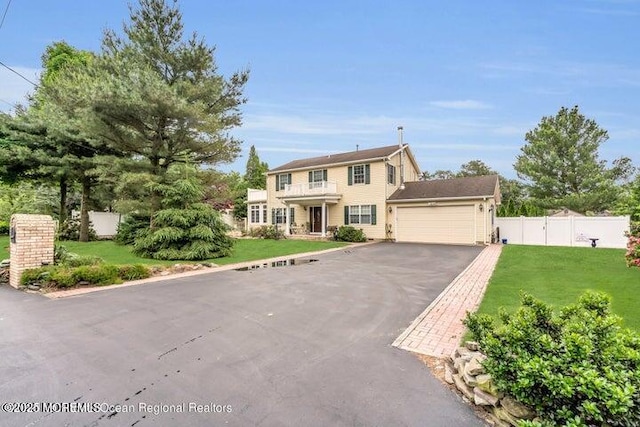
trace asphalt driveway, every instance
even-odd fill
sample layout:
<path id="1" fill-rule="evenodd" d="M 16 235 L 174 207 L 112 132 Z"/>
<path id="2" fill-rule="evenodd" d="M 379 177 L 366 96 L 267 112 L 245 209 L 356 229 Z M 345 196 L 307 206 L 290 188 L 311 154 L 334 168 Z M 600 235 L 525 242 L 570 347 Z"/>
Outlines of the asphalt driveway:
<path id="1" fill-rule="evenodd" d="M 132 425 L 333 426 L 345 425 L 416 426 L 480 426 L 484 425 L 458 397 L 440 384 L 413 354 L 391 347 L 391 343 L 410 323 L 482 250 L 477 247 L 381 243 L 317 256 L 317 263 L 244 271 L 227 271 L 101 292 L 59 300 L 18 292 L 4 285 L 0 289 L 0 402 L 66 403 L 47 408 L 58 412 L 45 413 L 35 404 L 4 408 L 36 411 L 29 413 L 1 413 L 0 425 Z"/>

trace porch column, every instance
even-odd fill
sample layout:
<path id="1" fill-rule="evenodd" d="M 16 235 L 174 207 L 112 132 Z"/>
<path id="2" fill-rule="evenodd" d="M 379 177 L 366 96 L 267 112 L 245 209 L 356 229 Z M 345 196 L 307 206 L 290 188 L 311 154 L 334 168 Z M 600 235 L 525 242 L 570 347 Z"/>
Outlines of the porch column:
<path id="1" fill-rule="evenodd" d="M 289 236 L 291 234 L 290 231 L 290 207 L 288 203 L 286 201 L 285 203 L 285 235 Z"/>
<path id="2" fill-rule="evenodd" d="M 326 215 L 327 217 L 326 203 L 327 202 L 323 201 L 322 206 L 322 216 L 321 214 L 322 222 L 322 226 L 321 224 L 322 230 L 322 237 L 326 237 L 327 220 Z"/>

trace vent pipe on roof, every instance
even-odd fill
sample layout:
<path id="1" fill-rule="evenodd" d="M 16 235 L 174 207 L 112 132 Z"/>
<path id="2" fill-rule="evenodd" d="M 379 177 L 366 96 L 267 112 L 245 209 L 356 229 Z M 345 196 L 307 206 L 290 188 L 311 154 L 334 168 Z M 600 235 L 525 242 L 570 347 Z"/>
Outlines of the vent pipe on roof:
<path id="1" fill-rule="evenodd" d="M 404 147 L 403 140 L 403 128 L 402 126 L 398 126 L 397 131 L 398 129 L 398 143 L 400 150 L 401 148 L 400 155 L 400 189 L 403 190 L 405 189 L 405 185 L 404 166 L 404 151 L 402 148 Z"/>
<path id="2" fill-rule="evenodd" d="M 356 152 L 359 151 L 359 144 L 356 144 Z"/>

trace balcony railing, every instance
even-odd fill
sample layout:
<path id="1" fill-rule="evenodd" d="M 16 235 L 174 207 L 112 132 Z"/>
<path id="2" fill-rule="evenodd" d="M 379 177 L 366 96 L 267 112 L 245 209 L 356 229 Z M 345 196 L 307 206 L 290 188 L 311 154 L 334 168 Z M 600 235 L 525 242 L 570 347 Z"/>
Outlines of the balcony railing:
<path id="1" fill-rule="evenodd" d="M 320 181 L 318 182 L 312 182 L 300 184 L 290 184 L 285 186 L 283 197 L 295 197 L 312 196 L 332 194 L 337 194 L 337 186 L 336 182 Z"/>
<path id="2" fill-rule="evenodd" d="M 248 189 L 247 198 L 247 202 L 265 202 L 267 199 L 267 192 L 266 190 L 262 190 Z"/>

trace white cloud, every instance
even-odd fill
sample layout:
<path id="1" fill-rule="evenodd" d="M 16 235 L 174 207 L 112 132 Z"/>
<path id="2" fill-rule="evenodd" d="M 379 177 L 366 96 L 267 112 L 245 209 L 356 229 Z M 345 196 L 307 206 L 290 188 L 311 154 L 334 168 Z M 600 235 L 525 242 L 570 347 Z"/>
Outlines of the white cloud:
<path id="1" fill-rule="evenodd" d="M 3 101 L 0 105 L 0 111 L 7 111 L 11 110 L 13 105 L 18 104 L 26 104 L 27 100 L 26 97 L 28 93 L 32 93 L 34 89 L 33 85 L 23 79 L 19 76 L 4 67 L 0 67 L 0 97 Z M 32 81 L 37 82 L 39 77 L 40 69 L 29 68 L 17 66 L 8 65 L 13 69 L 27 78 Z"/>
<path id="2" fill-rule="evenodd" d="M 429 105 L 440 108 L 452 109 L 463 110 L 478 110 L 489 109 L 493 106 L 476 100 L 451 100 L 449 101 L 433 101 L 429 103 Z"/>

